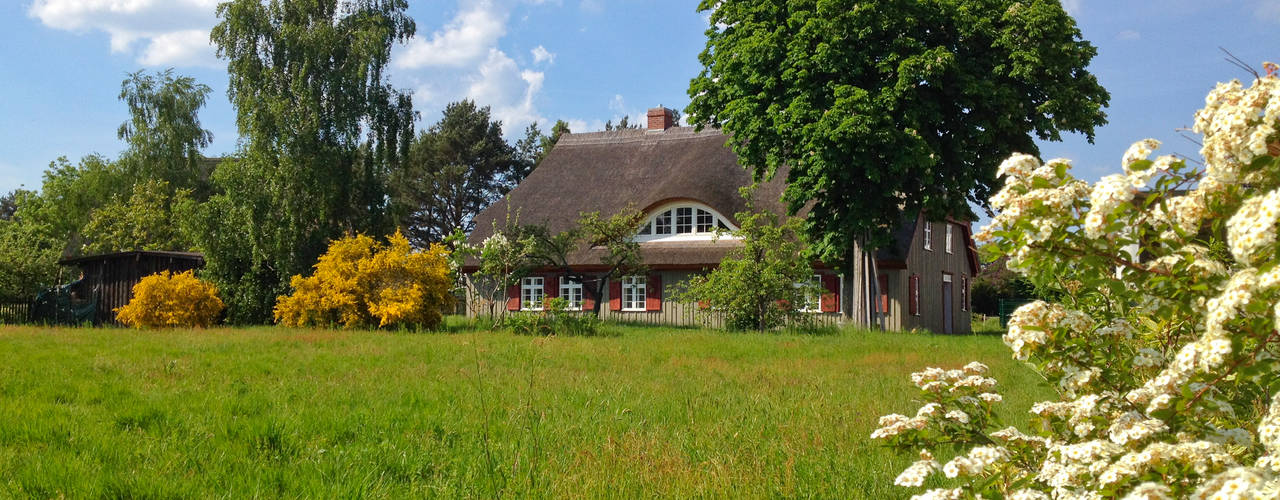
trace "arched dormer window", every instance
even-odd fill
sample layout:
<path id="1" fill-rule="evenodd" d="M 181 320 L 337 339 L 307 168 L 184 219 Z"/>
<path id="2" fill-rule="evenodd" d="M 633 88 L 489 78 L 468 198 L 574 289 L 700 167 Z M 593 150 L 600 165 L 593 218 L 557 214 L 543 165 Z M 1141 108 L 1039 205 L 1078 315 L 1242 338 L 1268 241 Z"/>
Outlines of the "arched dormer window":
<path id="1" fill-rule="evenodd" d="M 646 221 L 637 234 L 636 241 L 640 242 L 653 241 L 677 241 L 712 240 L 718 228 L 722 233 L 721 238 L 734 238 L 727 233 L 738 229 L 719 213 L 706 205 L 687 201 L 663 205 L 649 214 Z"/>

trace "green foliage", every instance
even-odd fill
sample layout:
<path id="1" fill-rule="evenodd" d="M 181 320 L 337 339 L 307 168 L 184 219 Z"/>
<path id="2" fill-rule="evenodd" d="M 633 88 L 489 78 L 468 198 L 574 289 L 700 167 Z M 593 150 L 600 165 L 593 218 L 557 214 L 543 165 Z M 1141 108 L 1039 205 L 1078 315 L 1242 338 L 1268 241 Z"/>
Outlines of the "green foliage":
<path id="1" fill-rule="evenodd" d="M 118 128 L 118 137 L 128 143 L 128 147 L 119 160 L 125 172 L 136 182 L 159 180 L 166 181 L 170 190 L 190 190 L 202 198 L 208 194 L 208 173 L 200 166 L 200 150 L 208 146 L 213 138 L 212 132 L 202 128 L 197 112 L 204 105 L 211 90 L 207 85 L 200 84 L 190 77 L 175 76 L 171 68 L 150 76 L 141 71 L 130 74 L 122 83 L 119 98 L 127 104 L 131 118 Z"/>
<path id="2" fill-rule="evenodd" d="M 605 287 L 611 281 L 619 280 L 626 276 L 641 274 L 646 271 L 640 251 L 640 245 L 633 239 L 644 219 L 643 213 L 629 205 L 613 215 L 603 218 L 599 212 L 581 212 L 577 226 L 569 230 L 553 234 L 541 226 L 521 226 L 521 236 L 524 241 L 527 263 L 530 268 L 554 269 L 583 284 L 584 297 L 595 300 L 593 312 L 598 314 Z M 569 257 L 571 253 L 590 248 L 600 249 L 599 266 L 602 270 L 589 274 L 569 266 Z"/>
<path id="3" fill-rule="evenodd" d="M 13 193 L 17 209 L 12 219 L 0 220 L 0 300 L 11 301 L 31 301 L 39 291 L 54 284 L 60 268 L 56 263 L 61 256 L 66 241 L 62 235 L 58 234 L 55 225 L 40 217 L 32 205 L 38 202 L 38 195 L 32 191 L 18 190 Z M 24 214 L 25 207 L 32 215 Z"/>
<path id="4" fill-rule="evenodd" d="M 393 176 L 396 201 L 403 213 L 402 222 L 411 241 L 420 246 L 441 242 L 457 228 L 469 233 L 474 229 L 474 218 L 483 209 L 514 187 L 528 170 L 516 156 L 516 150 L 504 141 L 501 122 L 492 120 L 489 106 L 477 107 L 473 101 L 465 100 L 446 105 L 441 120 L 419 135 L 410 147 L 409 154 L 402 167 Z"/>
<path id="5" fill-rule="evenodd" d="M 971 288 L 971 304 L 974 312 L 986 315 L 999 315 L 999 300 L 1028 300 L 1034 298 L 1043 298 L 1044 294 L 1037 292 L 1036 287 L 1024 276 L 1007 268 L 1008 257 L 1000 257 L 994 260 L 984 263 L 980 272 L 974 276 Z M 993 247 L 992 245 L 984 245 L 982 248 Z"/>
<path id="6" fill-rule="evenodd" d="M 237 124 L 243 140 L 237 160 L 222 163 L 214 173 L 214 183 L 221 192 L 195 211 L 197 246 L 207 255 L 207 274 L 225 295 L 231 322 L 267 322 L 276 296 L 286 293 L 289 276 L 306 272 L 324 250 L 327 241 L 346 232 L 389 233 L 391 229 L 385 182 L 408 152 L 414 115 L 409 95 L 390 87 L 384 73 L 392 44 L 407 40 L 416 30 L 404 0 L 298 2 L 235 0 L 217 6 L 219 21 L 210 34 L 219 56 L 228 61 L 229 83 L 228 94 L 237 111 Z"/>
<path id="7" fill-rule="evenodd" d="M 183 207 L 189 207 L 190 201 L 189 190 L 181 189 L 171 192 L 168 182 L 161 180 L 149 180 L 134 185 L 132 194 L 126 199 L 118 196 L 92 212 L 80 235 L 82 241 L 81 254 L 94 254 L 138 250 L 187 251 L 193 248 L 189 238 L 182 232 Z"/>
<path id="8" fill-rule="evenodd" d="M 529 311 L 512 313 L 505 320 L 504 325 L 517 335 L 549 336 L 553 335 L 564 336 L 594 336 L 599 334 L 602 321 L 598 315 L 587 312 L 566 310 L 569 303 L 563 298 L 556 297 L 547 300 L 541 311 Z"/>
<path id="9" fill-rule="evenodd" d="M 866 236 L 872 247 L 884 242 L 902 214 L 922 210 L 933 216 L 968 213 L 971 200 L 983 205 L 995 186 L 995 164 L 1015 151 L 1036 152 L 1033 136 L 1056 141 L 1064 130 L 1084 133 L 1092 140 L 1094 128 L 1106 122 L 1101 111 L 1110 97 L 1085 68 L 1096 53 L 1058 2 L 1002 0 L 895 1 L 870 3 L 853 0 L 817 1 L 702 0 L 699 10 L 710 11 L 707 47 L 699 57 L 704 70 L 690 82 L 688 116 L 698 126 L 720 127 L 732 135 L 731 145 L 742 163 L 761 178 L 789 168 L 784 198 L 792 214 L 807 207 L 806 228 L 815 256 L 826 262 L 843 262 L 847 249 Z"/>
<path id="10" fill-rule="evenodd" d="M 743 189 L 743 195 L 748 197 L 747 210 L 734 215 L 740 228 L 731 234 L 742 241 L 742 248 L 734 250 L 722 260 L 718 267 L 707 274 L 695 276 L 677 293 L 676 300 L 699 308 L 699 314 L 708 319 L 723 315 L 726 328 L 733 330 L 749 330 L 764 331 L 788 324 L 804 323 L 807 317 L 801 310 L 806 304 L 819 301 L 821 289 L 812 282 L 813 271 L 805 254 L 806 245 L 803 235 L 801 218 L 792 218 L 780 223 L 778 215 L 768 210 L 755 210 L 749 190 Z"/>
<path id="11" fill-rule="evenodd" d="M 552 129 L 552 133 L 548 136 L 540 136 L 541 146 L 535 163 L 535 167 L 549 154 L 562 135 L 567 133 L 571 133 L 568 123 L 562 120 L 557 120 Z"/>

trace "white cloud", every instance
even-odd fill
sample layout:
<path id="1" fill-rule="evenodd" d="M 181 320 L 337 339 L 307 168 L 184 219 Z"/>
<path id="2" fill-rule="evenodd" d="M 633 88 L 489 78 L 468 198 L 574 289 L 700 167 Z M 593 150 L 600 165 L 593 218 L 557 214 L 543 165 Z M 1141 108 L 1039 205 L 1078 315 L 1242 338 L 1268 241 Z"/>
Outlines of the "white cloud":
<path id="1" fill-rule="evenodd" d="M 1120 40 L 1138 40 L 1141 36 L 1139 32 L 1134 30 L 1123 30 L 1116 35 L 1116 38 Z"/>
<path id="2" fill-rule="evenodd" d="M 219 0 L 34 0 L 27 14 L 51 28 L 80 33 L 99 31 L 108 34 L 112 53 L 133 53 L 140 64 L 151 66 L 215 65 L 214 49 L 208 38 L 209 30 L 216 23 L 215 10 Z M 145 47 L 139 51 L 136 47 L 138 41 L 145 41 Z"/>
<path id="3" fill-rule="evenodd" d="M 1082 11 L 1082 0 L 1062 0 L 1061 4 L 1066 12 L 1075 18 L 1080 15 Z"/>
<path id="4" fill-rule="evenodd" d="M 475 3 L 460 13 L 447 25 L 434 33 L 428 42 L 416 36 L 407 42 L 404 49 L 395 60 L 396 67 L 411 69 L 436 66 L 457 67 L 465 66 L 485 57 L 488 52 L 506 32 L 506 24 L 509 13 L 505 8 L 498 8 L 492 1 L 484 0 Z"/>
<path id="5" fill-rule="evenodd" d="M 532 55 L 535 63 L 541 63 L 545 61 L 549 63 L 554 63 L 555 54 L 550 52 L 542 45 L 539 45 L 530 51 Z"/>
<path id="6" fill-rule="evenodd" d="M 509 135 L 522 129 L 529 123 L 541 120 L 534 103 L 535 96 L 541 91 L 545 75 L 541 72 L 529 70 L 521 70 L 513 60 L 500 50 L 490 49 L 488 57 L 479 67 L 477 73 L 473 76 L 464 96 L 471 99 L 478 104 L 490 106 L 494 117 L 503 121 L 504 129 Z"/>

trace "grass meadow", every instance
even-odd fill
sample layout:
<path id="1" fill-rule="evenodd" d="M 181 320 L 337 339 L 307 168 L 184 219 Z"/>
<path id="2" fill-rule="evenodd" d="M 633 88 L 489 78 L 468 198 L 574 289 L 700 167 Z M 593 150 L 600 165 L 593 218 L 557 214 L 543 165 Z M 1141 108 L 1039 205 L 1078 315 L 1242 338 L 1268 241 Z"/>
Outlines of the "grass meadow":
<path id="1" fill-rule="evenodd" d="M 1029 402 L 1050 392 L 1032 372 L 1012 361 L 998 337 L 848 332 L 831 335 L 734 334 L 693 329 L 614 327 L 616 337 L 530 338 L 502 332 L 464 331 L 425 334 L 267 328 L 155 331 L 0 326 L 0 497 L 139 498 L 313 498 L 492 497 L 595 498 L 785 497 L 898 498 L 910 493 L 891 481 L 912 460 L 868 440 L 879 415 L 916 409 L 908 374 L 927 365 L 957 367 L 976 359 L 991 365 L 1011 421 L 1022 422 Z"/>

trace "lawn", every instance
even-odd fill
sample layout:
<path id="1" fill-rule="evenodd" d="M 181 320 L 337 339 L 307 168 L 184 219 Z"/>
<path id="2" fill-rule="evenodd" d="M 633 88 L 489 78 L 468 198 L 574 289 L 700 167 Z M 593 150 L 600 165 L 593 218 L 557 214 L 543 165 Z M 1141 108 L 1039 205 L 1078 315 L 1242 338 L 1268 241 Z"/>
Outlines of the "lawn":
<path id="1" fill-rule="evenodd" d="M 852 332 L 821 336 L 739 334 L 666 328 L 616 327 L 621 336 L 586 338 L 532 338 L 492 332 L 414 334 L 268 328 L 146 332 L 120 329 L 60 329 L 0 327 L 0 497 L 149 498 L 228 497 L 681 497 L 786 497 L 899 498 L 909 491 L 892 485 L 892 478 L 911 461 L 867 439 L 880 414 L 915 410 L 908 374 L 927 365 L 957 367 L 973 359 L 989 363 L 1010 408 L 1021 408 L 1048 391 L 1029 370 L 1011 361 L 999 338 Z M 1011 420 L 1022 420 L 1024 411 L 1008 411 Z"/>

